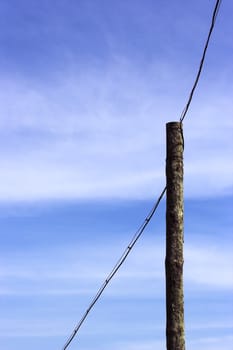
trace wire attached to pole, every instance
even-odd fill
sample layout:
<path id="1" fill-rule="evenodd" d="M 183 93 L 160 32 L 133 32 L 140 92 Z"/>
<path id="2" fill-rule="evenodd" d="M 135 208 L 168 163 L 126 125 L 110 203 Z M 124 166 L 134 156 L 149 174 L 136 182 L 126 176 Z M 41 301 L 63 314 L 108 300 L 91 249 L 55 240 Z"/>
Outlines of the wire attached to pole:
<path id="1" fill-rule="evenodd" d="M 62 350 L 66 350 L 74 338 L 93 307 L 100 297 L 107 286 L 111 280 L 115 275 L 126 259 L 132 249 L 140 237 L 153 216 L 156 210 L 166 191 L 166 186 L 161 193 L 155 204 L 145 219 L 142 224 L 136 232 L 134 236 L 130 242 L 122 255 L 118 261 L 115 265 L 110 273 L 100 288 L 95 296 L 92 300 L 89 306 L 85 312 L 77 325 L 70 336 L 62 349 Z"/>
<path id="2" fill-rule="evenodd" d="M 93 299 L 77 325 L 70 336 L 62 349 L 62 350 L 66 350 L 78 332 L 87 317 L 89 313 L 96 303 L 111 280 L 115 275 L 124 262 L 137 241 L 140 237 L 153 216 L 156 210 L 166 191 L 166 186 L 161 193 L 154 206 L 146 218 L 135 234 L 131 241 L 118 261 L 115 265 L 110 273 L 102 285 Z M 181 115 L 180 120 L 181 133 L 184 147 L 184 139 L 182 125 L 184 118 L 185 118 L 189 108 L 196 88 L 201 74 L 206 54 L 210 39 L 216 20 L 219 10 L 221 4 L 221 0 L 217 0 L 213 13 L 210 29 L 207 38 L 200 63 L 197 75 L 190 93 L 188 101 Z"/>
<path id="3" fill-rule="evenodd" d="M 210 39 L 211 35 L 215 25 L 216 20 L 219 10 L 221 4 L 221 0 L 217 0 L 216 3 L 213 13 L 212 18 L 211 24 L 207 38 L 205 46 L 203 52 L 199 67 L 197 75 L 193 86 L 187 103 L 182 113 L 180 118 L 180 122 L 182 123 L 187 113 L 193 97 L 194 92 L 197 86 L 202 70 L 206 54 Z"/>

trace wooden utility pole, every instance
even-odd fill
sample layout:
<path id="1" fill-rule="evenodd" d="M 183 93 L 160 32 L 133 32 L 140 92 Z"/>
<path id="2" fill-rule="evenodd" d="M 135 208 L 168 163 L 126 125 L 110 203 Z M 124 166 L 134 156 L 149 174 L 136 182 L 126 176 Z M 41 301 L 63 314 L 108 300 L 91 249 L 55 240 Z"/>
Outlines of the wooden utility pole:
<path id="1" fill-rule="evenodd" d="M 185 350 L 184 321 L 184 307 L 183 284 L 183 143 L 182 124 L 179 122 L 171 122 L 166 124 L 167 145 L 166 166 L 167 191 L 166 208 L 166 258 L 165 262 L 166 274 L 166 311 L 167 317 L 166 328 L 167 350 Z"/>

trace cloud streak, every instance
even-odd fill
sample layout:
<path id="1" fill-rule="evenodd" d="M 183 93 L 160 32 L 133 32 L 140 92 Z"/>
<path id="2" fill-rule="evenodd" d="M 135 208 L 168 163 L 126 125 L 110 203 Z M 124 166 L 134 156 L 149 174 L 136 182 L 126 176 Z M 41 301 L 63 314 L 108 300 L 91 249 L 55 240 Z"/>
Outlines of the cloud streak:
<path id="1" fill-rule="evenodd" d="M 178 79 L 172 66 L 152 66 L 144 71 L 126 61 L 117 59 L 114 65 L 110 65 L 103 71 L 97 69 L 87 70 L 83 73 L 74 70 L 73 74 L 58 76 L 56 85 L 30 85 L 30 81 L 8 81 L 1 93 L 1 115 L 0 132 L 3 136 L 1 152 L 2 163 L 0 197 L 3 200 L 28 200 L 58 198 L 96 198 L 100 197 L 147 198 L 160 191 L 164 184 L 165 142 L 165 122 L 172 120 L 179 120 L 179 108 L 183 103 L 180 96 L 185 83 L 181 84 L 179 91 L 174 93 L 174 82 Z M 226 194 L 233 189 L 232 176 L 233 170 L 229 162 L 233 148 L 231 136 L 232 122 L 227 116 L 232 114 L 231 92 L 226 92 L 217 98 L 214 90 L 209 89 L 209 93 L 205 99 L 195 104 L 185 127 L 186 148 L 185 153 L 186 195 L 190 197 Z M 219 120 L 219 113 L 226 116 L 223 120 Z M 212 101 L 218 100 L 212 108 Z"/>
<path id="2" fill-rule="evenodd" d="M 82 252 L 78 246 L 76 247 L 64 247 L 59 251 L 49 251 L 46 253 L 31 253 L 15 256 L 3 262 L 0 274 L 2 280 L 5 286 L 0 292 L 3 295 L 54 295 L 75 295 L 94 294 L 109 272 L 117 259 L 116 251 L 121 249 L 106 247 L 104 256 L 101 249 L 82 246 Z M 149 242 L 139 250 L 132 254 L 126 264 L 127 266 L 122 268 L 108 289 L 107 295 L 112 296 L 116 295 L 121 296 L 133 295 L 140 298 L 151 297 L 155 295 L 163 297 L 164 291 L 164 247 L 160 246 L 151 248 Z M 233 289 L 231 264 L 232 262 L 231 252 L 225 249 L 223 254 L 214 247 L 185 246 L 185 284 L 188 290 L 198 286 L 201 290 L 229 291 Z M 55 258 L 58 256 L 62 257 L 59 261 Z M 150 288 L 145 288 L 144 285 L 150 285 Z"/>

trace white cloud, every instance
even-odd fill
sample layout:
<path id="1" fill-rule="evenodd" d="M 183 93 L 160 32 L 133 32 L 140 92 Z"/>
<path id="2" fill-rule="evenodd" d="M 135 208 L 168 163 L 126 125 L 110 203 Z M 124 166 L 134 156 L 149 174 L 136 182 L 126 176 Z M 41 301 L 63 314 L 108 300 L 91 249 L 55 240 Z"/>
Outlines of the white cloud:
<path id="1" fill-rule="evenodd" d="M 187 286 L 190 284 L 198 284 L 204 286 L 201 288 L 210 288 L 213 290 L 224 289 L 233 290 L 233 275 L 232 266 L 233 260 L 232 256 L 231 249 L 226 247 L 214 247 L 210 245 L 205 247 L 195 246 L 185 246 L 185 268 L 186 282 Z"/>
<path id="2" fill-rule="evenodd" d="M 27 253 L 10 256 L 2 261 L 0 273 L 1 278 L 4 283 L 0 291 L 2 295 L 85 295 L 94 296 L 100 286 L 110 272 L 122 252 L 118 243 L 111 246 L 105 246 L 104 253 L 97 246 L 93 247 L 83 245 L 81 249 L 77 246 L 59 248 L 52 251 Z M 164 293 L 165 278 L 164 261 L 165 256 L 164 247 L 160 245 L 156 246 L 147 241 L 139 248 L 132 252 L 125 264 L 119 271 L 106 290 L 108 297 L 133 295 L 140 298 L 156 296 L 163 297 Z M 184 274 L 185 288 L 189 291 L 198 286 L 200 292 L 211 290 L 216 292 L 223 291 L 229 291 L 233 290 L 232 261 L 231 252 L 227 248 L 221 251 L 212 246 L 201 247 L 193 245 L 185 246 L 185 257 Z M 57 256 L 61 257 L 57 261 Z"/>
<path id="3" fill-rule="evenodd" d="M 78 245 L 66 245 L 43 248 L 35 247 L 31 250 L 24 250 L 20 253 L 6 251 L 1 257 L 1 265 L 0 276 L 2 288 L 0 292 L 2 300 L 6 300 L 9 306 L 11 298 L 15 298 L 20 302 L 17 310 L 8 311 L 13 319 L 0 319 L 2 336 L 11 335 L 13 330 L 16 337 L 53 337 L 64 336 L 64 341 L 70 333 L 104 280 L 126 244 L 117 239 L 118 243 L 113 239 L 110 244 L 97 243 L 93 246 L 88 242 L 83 241 Z M 165 248 L 163 244 L 154 242 L 158 239 L 145 235 L 135 248 L 126 263 L 119 272 L 115 279 L 111 282 L 95 310 L 93 319 L 88 320 L 89 325 L 83 328 L 77 343 L 85 342 L 87 350 L 90 337 L 98 339 L 108 332 L 112 339 L 124 339 L 125 332 L 139 335 L 137 343 L 138 347 L 149 349 L 156 345 L 160 346 L 165 340 L 165 322 L 160 320 L 165 314 L 164 263 Z M 233 288 L 231 274 L 231 248 L 221 244 L 221 249 L 216 249 L 216 240 L 199 246 L 196 240 L 192 245 L 185 244 L 185 289 L 188 302 L 197 296 L 193 291 L 197 290 L 204 303 L 208 300 L 210 294 L 224 305 L 225 310 L 228 306 L 229 298 L 223 302 L 226 295 L 231 295 Z M 193 316 L 190 311 L 187 327 L 187 344 L 192 350 L 203 349 L 206 343 L 210 350 L 212 345 L 215 350 L 221 339 L 226 348 L 230 350 L 228 338 L 220 336 L 224 332 L 230 332 L 233 322 L 227 323 L 226 316 L 209 320 L 207 315 L 203 315 L 202 305 L 198 307 Z M 132 337 L 131 341 L 122 342 L 118 344 L 114 341 L 116 349 L 120 348 L 133 349 L 135 343 Z M 143 334 L 162 334 L 164 340 L 158 341 L 143 341 L 148 338 Z M 206 336 L 198 342 L 191 332 L 205 332 Z M 215 340 L 205 339 L 214 334 L 220 335 Z M 133 318 L 136 309 L 140 318 Z M 127 315 L 132 317 L 134 321 L 125 320 Z M 148 331 L 147 322 L 152 326 Z M 150 311 L 154 315 L 152 321 Z M 203 325 L 205 319 L 209 321 Z M 105 344 L 107 350 L 107 340 Z"/>
<path id="4" fill-rule="evenodd" d="M 178 119 L 184 103 L 183 97 L 189 75 L 177 87 L 175 83 L 178 78 L 172 66 L 161 64 L 148 65 L 144 70 L 116 57 L 116 61 L 102 70 L 96 68 L 88 69 L 83 72 L 75 71 L 70 74 L 62 74 L 55 83 L 49 82 L 47 86 L 26 81 L 3 81 L 1 92 L 1 113 L 0 130 L 2 137 L 1 157 L 0 198 L 4 200 L 26 199 L 116 197 L 131 198 L 148 198 L 161 191 L 165 182 L 165 122 Z M 231 88 L 222 94 L 215 87 L 205 86 L 204 97 L 198 97 L 185 121 L 185 196 L 206 196 L 224 194 L 232 190 L 233 169 L 229 162 L 233 154 L 232 133 L 233 127 L 230 116 L 233 112 Z M 223 81 L 221 86 L 227 86 L 227 82 Z"/>
<path id="5" fill-rule="evenodd" d="M 194 340 L 190 340 L 187 344 L 188 348 L 192 350 L 217 350 L 222 349 L 227 350 L 231 350 L 232 348 L 233 337 L 230 335 L 223 336 L 219 335 L 221 336 L 205 337 L 199 337 L 199 339 Z"/>

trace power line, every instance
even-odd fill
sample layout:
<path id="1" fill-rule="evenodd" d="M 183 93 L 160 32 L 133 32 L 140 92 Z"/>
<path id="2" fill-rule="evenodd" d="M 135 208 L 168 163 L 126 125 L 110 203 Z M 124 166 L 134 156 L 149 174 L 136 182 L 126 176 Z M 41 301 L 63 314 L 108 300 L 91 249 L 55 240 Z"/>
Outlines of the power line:
<path id="1" fill-rule="evenodd" d="M 161 193 L 155 204 L 141 225 L 138 229 L 130 242 L 120 258 L 113 268 L 112 270 L 102 285 L 99 289 L 95 296 L 92 300 L 89 306 L 85 312 L 77 325 L 62 349 L 65 350 L 67 349 L 69 345 L 72 341 L 90 312 L 93 307 L 100 297 L 107 286 L 108 284 L 117 272 L 124 262 L 137 241 L 140 237 L 153 216 L 156 210 L 166 191 L 166 186 Z"/>
<path id="2" fill-rule="evenodd" d="M 107 286 L 111 280 L 115 275 L 124 262 L 128 256 L 130 252 L 140 237 L 153 216 L 156 210 L 166 191 L 166 186 L 162 191 L 155 204 L 145 219 L 142 224 L 138 229 L 130 242 L 118 261 L 113 268 L 108 276 L 103 283 L 94 297 L 80 320 L 70 336 L 61 350 L 66 350 L 78 332 L 87 317 L 89 313 L 96 303 L 101 296 Z M 182 123 L 187 113 L 193 97 L 194 92 L 197 86 L 201 73 L 210 39 L 216 20 L 219 10 L 221 4 L 221 0 L 217 0 L 213 13 L 212 18 L 210 29 L 207 38 L 205 46 L 203 52 L 199 67 L 198 72 L 187 103 L 181 115 L 180 120 L 180 126 L 183 143 L 184 148 L 184 139 L 183 132 Z"/>
<path id="3" fill-rule="evenodd" d="M 215 6 L 212 17 L 211 25 L 209 31 L 206 42 L 203 52 L 199 67 L 197 75 L 195 80 L 187 103 L 182 113 L 180 118 L 180 122 L 182 123 L 187 113 L 193 97 L 194 92 L 196 88 L 200 77 L 204 62 L 207 50 L 212 32 L 214 28 L 216 20 L 219 10 L 221 4 L 221 0 L 217 0 Z"/>

